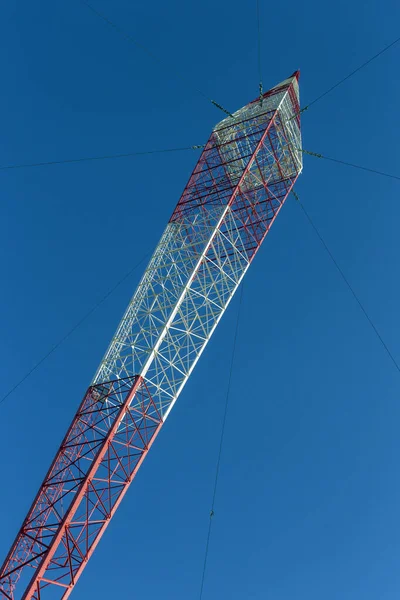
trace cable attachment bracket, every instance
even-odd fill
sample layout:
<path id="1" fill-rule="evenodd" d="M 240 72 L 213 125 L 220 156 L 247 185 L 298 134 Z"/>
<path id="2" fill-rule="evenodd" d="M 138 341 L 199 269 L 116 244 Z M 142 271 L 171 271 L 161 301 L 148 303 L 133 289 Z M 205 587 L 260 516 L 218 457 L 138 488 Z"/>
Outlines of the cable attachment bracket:
<path id="1" fill-rule="evenodd" d="M 211 103 L 216 107 L 222 111 L 229 116 L 233 118 L 234 118 L 232 114 L 219 104 L 216 101 L 212 100 L 211 99 Z"/>
<path id="2" fill-rule="evenodd" d="M 287 122 L 289 122 L 295 118 L 297 118 L 299 116 L 304 112 L 308 110 L 309 106 L 308 104 L 307 106 L 306 106 L 297 112 L 288 119 Z"/>
<path id="3" fill-rule="evenodd" d="M 263 85 L 261 81 L 260 80 L 259 87 L 259 104 L 262 108 L 263 102 Z"/>
<path id="4" fill-rule="evenodd" d="M 301 148 L 301 152 L 305 154 L 319 158 L 324 158 L 322 154 L 316 153 L 302 149 Z"/>

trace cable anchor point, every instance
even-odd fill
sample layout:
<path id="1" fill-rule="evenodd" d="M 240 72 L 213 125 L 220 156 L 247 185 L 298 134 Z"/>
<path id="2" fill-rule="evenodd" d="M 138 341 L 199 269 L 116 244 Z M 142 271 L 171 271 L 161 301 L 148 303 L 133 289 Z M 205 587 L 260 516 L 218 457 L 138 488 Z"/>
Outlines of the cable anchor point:
<path id="1" fill-rule="evenodd" d="M 216 107 L 232 118 L 234 118 L 233 115 L 233 114 L 228 111 L 223 107 L 215 101 L 213 100 L 211 100 L 211 103 Z"/>
<path id="2" fill-rule="evenodd" d="M 305 154 L 319 158 L 324 158 L 322 154 L 316 153 L 310 151 L 304 150 L 306 149 L 301 149 L 301 152 Z"/>

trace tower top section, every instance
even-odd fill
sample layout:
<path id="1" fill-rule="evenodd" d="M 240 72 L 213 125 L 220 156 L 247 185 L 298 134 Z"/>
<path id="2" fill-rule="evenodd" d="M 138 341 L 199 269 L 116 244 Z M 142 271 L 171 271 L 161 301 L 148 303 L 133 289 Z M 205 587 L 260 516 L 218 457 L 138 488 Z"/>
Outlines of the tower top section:
<path id="1" fill-rule="evenodd" d="M 300 128 L 300 118 L 298 113 L 300 109 L 299 82 L 300 71 L 298 69 L 288 78 L 279 83 L 263 94 L 262 98 L 257 98 L 240 109 L 233 113 L 233 118 L 230 116 L 225 118 L 214 127 L 214 131 L 216 132 L 229 126 L 233 126 L 239 122 L 258 117 L 269 112 L 278 110 L 280 112 L 287 108 L 287 102 L 284 102 L 286 95 L 288 95 L 293 110 L 291 115 L 284 115 L 289 119 L 294 116 L 293 121 L 297 122 L 298 128 Z"/>

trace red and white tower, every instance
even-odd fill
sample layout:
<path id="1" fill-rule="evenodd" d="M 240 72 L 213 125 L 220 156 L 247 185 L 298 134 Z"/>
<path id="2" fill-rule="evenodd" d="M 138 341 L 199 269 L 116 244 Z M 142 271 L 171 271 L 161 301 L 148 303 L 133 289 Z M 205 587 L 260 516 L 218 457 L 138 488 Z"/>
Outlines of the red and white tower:
<path id="1" fill-rule="evenodd" d="M 84 568 L 178 397 L 302 169 L 298 72 L 266 93 L 261 101 L 257 99 L 223 120 L 214 128 L 90 386 L 87 391 L 0 571 L 0 598 L 10 600 L 52 600 L 68 598 Z"/>

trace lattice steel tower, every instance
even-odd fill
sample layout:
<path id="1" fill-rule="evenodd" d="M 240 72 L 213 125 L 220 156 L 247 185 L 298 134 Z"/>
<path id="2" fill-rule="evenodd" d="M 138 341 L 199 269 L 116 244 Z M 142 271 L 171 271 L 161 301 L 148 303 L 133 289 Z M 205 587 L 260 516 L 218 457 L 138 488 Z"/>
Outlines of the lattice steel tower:
<path id="1" fill-rule="evenodd" d="M 0 599 L 51 600 L 68 598 L 89 559 L 175 402 L 302 169 L 298 76 L 297 72 L 263 95 L 262 104 L 258 98 L 222 121 L 214 128 L 91 384 L 88 389 L 0 571 Z"/>

